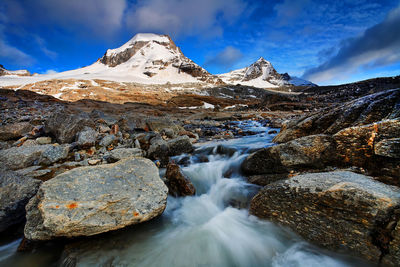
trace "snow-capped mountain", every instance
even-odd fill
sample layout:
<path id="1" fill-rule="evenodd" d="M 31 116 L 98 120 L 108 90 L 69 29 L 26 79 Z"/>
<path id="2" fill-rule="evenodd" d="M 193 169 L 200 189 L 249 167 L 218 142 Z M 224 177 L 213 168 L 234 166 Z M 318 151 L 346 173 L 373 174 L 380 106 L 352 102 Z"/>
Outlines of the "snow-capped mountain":
<path id="1" fill-rule="evenodd" d="M 0 64 L 0 76 L 9 75 L 25 76 L 29 76 L 31 75 L 29 71 L 27 70 L 17 70 L 13 71 L 7 70 L 4 66 Z"/>
<path id="2" fill-rule="evenodd" d="M 274 68 L 270 62 L 261 57 L 259 59 L 248 67 L 232 71 L 228 73 L 218 75 L 219 78 L 224 82 L 228 84 L 240 84 L 244 85 L 257 87 L 262 88 L 270 88 L 286 86 L 313 86 L 314 84 L 310 82 L 296 77 L 291 77 L 288 73 L 283 74 L 279 74 Z"/>

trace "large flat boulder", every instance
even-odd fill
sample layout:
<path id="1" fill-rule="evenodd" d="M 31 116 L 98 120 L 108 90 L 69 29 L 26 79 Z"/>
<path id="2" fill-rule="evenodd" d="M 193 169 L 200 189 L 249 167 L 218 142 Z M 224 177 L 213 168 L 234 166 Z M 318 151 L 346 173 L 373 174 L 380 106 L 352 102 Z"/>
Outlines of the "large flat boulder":
<path id="1" fill-rule="evenodd" d="M 77 168 L 61 174 L 50 180 L 43 183 L 35 197 L 31 199 L 26 208 L 27 212 L 27 222 L 25 228 L 25 237 L 32 240 L 47 240 L 58 237 L 66 237 L 89 236 L 118 229 L 149 220 L 161 214 L 165 208 L 168 189 L 160 178 L 157 167 L 150 160 L 142 158 L 129 158 L 113 164 Z"/>
<path id="2" fill-rule="evenodd" d="M 304 168 L 322 168 L 327 165 L 334 163 L 336 158 L 335 151 L 335 141 L 331 136 L 325 135 L 313 135 L 296 139 L 283 144 L 281 144 L 259 150 L 249 155 L 242 164 L 243 173 L 252 175 L 257 174 L 267 174 L 286 173 L 292 170 Z"/>
<path id="3" fill-rule="evenodd" d="M 10 170 L 0 167 L 0 233 L 13 225 L 23 222 L 25 218 L 25 207 L 31 197 L 35 195 L 41 183 L 41 180 L 36 180 L 26 176 L 22 175 Z"/>
<path id="4" fill-rule="evenodd" d="M 399 253 L 399 249 L 391 247 L 392 233 L 398 222 L 398 213 L 400 205 L 400 189 L 396 187 L 387 185 L 377 181 L 370 177 L 346 171 L 336 171 L 338 172 L 313 173 L 296 176 L 290 179 L 282 180 L 266 186 L 251 200 L 250 213 L 259 217 L 277 222 L 283 225 L 290 227 L 306 239 L 328 248 L 338 250 L 343 249 L 372 261 L 377 262 L 392 249 Z M 388 256 L 388 264 L 395 266 L 400 264 L 399 260 L 390 261 Z M 393 244 L 398 244 L 399 236 Z"/>

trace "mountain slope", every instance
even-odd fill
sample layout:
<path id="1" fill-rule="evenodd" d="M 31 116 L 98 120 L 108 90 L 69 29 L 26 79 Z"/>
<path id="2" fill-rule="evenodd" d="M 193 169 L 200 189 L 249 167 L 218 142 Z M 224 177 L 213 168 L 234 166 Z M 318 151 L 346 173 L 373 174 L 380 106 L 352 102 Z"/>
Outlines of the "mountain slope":
<path id="1" fill-rule="evenodd" d="M 274 68 L 270 62 L 261 57 L 259 59 L 248 67 L 232 71 L 228 73 L 217 75 L 221 80 L 228 84 L 239 84 L 263 88 L 273 88 L 285 86 L 310 86 L 314 84 L 308 81 L 295 77 L 290 77 L 287 73 L 283 74 L 279 74 Z"/>
<path id="2" fill-rule="evenodd" d="M 29 71 L 27 70 L 17 70 L 13 71 L 7 70 L 4 66 L 0 64 L 0 76 L 10 75 L 25 76 L 29 76 L 31 75 Z"/>

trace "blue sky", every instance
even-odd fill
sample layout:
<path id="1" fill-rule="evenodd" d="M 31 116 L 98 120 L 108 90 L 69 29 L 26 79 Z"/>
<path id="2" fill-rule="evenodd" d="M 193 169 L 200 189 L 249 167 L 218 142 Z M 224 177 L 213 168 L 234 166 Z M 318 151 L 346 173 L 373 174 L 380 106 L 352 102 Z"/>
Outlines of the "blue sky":
<path id="1" fill-rule="evenodd" d="M 346 0 L 342 1 L 292 0 L 268 1 L 224 0 L 142 0 L 136 1 L 122 0 L 0 0 L 0 63 L 9 69 L 20 69 L 25 68 L 33 72 L 43 73 L 73 69 L 91 64 L 104 54 L 105 49 L 119 47 L 138 32 L 151 32 L 170 35 L 186 56 L 202 66 L 212 73 L 222 73 L 249 65 L 261 56 L 270 61 L 278 71 L 306 78 L 318 84 L 337 84 L 381 76 L 392 76 L 400 74 L 400 2 L 396 0 Z"/>

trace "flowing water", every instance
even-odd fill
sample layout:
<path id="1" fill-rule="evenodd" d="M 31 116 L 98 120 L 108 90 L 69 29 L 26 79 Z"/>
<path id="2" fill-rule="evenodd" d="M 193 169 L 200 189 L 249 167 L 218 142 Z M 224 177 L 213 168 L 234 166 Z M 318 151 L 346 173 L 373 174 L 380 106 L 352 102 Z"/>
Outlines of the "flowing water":
<path id="1" fill-rule="evenodd" d="M 270 128 L 266 128 L 255 122 L 243 122 L 237 124 L 242 128 L 256 132 L 256 135 L 224 141 L 204 143 L 198 146 L 192 156 L 184 155 L 174 158 L 178 162 L 186 162 L 182 169 L 196 187 L 196 196 L 180 198 L 169 197 L 167 207 L 162 216 L 150 222 L 137 225 L 118 231 L 83 240 L 67 249 L 70 256 L 64 263 L 76 262 L 77 266 L 233 266 L 366 266 L 366 263 L 346 256 L 328 252 L 315 247 L 302 240 L 290 231 L 267 221 L 259 220 L 247 212 L 249 201 L 259 188 L 246 182 L 239 172 L 240 162 L 254 149 L 271 145 L 272 135 L 266 134 Z M 0 266 L 37 266 L 56 265 L 62 263 L 60 251 L 54 244 L 29 253 L 15 253 L 19 240 L 0 245 Z"/>

